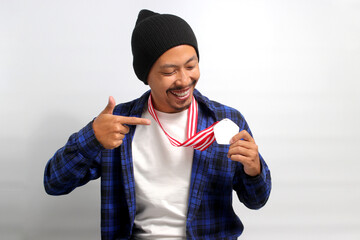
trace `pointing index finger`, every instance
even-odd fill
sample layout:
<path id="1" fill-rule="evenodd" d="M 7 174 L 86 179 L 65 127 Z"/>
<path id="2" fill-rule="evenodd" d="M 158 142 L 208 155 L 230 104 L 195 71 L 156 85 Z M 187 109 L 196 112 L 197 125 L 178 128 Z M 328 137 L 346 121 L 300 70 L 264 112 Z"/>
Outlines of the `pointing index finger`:
<path id="1" fill-rule="evenodd" d="M 150 120 L 145 118 L 131 117 L 118 116 L 118 119 L 121 124 L 134 125 L 150 125 L 151 123 L 151 121 Z"/>

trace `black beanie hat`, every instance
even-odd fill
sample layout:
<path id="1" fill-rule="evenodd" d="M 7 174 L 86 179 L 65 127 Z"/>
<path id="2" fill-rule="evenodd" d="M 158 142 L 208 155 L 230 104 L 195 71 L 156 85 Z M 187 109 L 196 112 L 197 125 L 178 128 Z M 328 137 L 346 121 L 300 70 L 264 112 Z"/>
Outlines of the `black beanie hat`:
<path id="1" fill-rule="evenodd" d="M 184 20 L 177 16 L 168 14 L 161 14 L 146 10 L 140 10 L 135 27 L 133 31 L 131 40 L 133 57 L 133 66 L 136 76 L 147 85 L 147 77 L 152 66 L 159 57 L 168 50 L 179 45 L 188 45 L 193 46 L 199 59 L 199 56 L 197 42 L 195 35 L 188 23 Z"/>

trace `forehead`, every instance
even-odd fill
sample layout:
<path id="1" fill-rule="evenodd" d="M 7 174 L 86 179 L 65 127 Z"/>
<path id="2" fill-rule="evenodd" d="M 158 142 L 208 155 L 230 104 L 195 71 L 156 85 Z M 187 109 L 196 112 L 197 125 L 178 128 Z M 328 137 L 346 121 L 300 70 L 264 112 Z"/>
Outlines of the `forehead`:
<path id="1" fill-rule="evenodd" d="M 195 60 L 197 60 L 197 54 L 193 46 L 187 45 L 180 45 L 172 48 L 168 50 L 159 57 L 155 64 L 159 65 L 172 63 L 170 64 L 183 64 L 187 62 L 187 61 L 195 56 Z"/>

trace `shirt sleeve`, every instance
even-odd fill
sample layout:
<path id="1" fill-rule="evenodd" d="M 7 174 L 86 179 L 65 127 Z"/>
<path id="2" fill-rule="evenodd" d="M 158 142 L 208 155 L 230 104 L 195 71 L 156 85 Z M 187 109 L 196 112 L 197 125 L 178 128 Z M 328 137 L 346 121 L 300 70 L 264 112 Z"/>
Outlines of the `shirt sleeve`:
<path id="1" fill-rule="evenodd" d="M 269 197 L 271 189 L 271 179 L 270 172 L 267 165 L 261 155 L 259 154 L 261 165 L 261 173 L 258 175 L 253 177 L 246 174 L 243 169 L 243 165 L 240 163 L 236 164 L 236 168 L 233 185 L 236 192 L 240 201 L 246 206 L 251 209 L 258 209 L 265 205 Z"/>
<path id="2" fill-rule="evenodd" d="M 271 182 L 271 176 L 270 171 L 266 163 L 260 153 L 259 154 L 260 161 L 261 167 L 261 173 L 258 175 L 253 177 L 248 175 L 244 172 L 243 165 L 237 161 L 236 165 L 235 176 L 234 175 L 233 187 L 237 194 L 240 201 L 246 206 L 251 209 L 258 209 L 265 205 L 269 197 L 272 185 Z M 239 124 L 240 130 L 245 130 L 253 137 L 252 133 L 244 117 L 240 113 L 240 120 Z"/>
<path id="3" fill-rule="evenodd" d="M 64 147 L 60 148 L 48 162 L 45 168 L 44 177 L 44 186 L 47 193 L 51 195 L 58 195 L 67 194 L 77 187 L 85 184 L 89 181 L 100 177 L 101 157 L 101 151 L 104 149 L 96 138 L 92 126 L 92 122 L 91 122 L 78 132 L 71 135 L 68 141 Z"/>

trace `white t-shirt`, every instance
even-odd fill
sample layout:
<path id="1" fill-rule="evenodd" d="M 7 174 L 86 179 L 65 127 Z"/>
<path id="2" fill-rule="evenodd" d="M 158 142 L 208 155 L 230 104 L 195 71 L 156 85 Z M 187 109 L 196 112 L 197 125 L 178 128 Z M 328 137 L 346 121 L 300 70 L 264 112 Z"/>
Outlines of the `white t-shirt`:
<path id="1" fill-rule="evenodd" d="M 135 132 L 132 147 L 136 198 L 136 205 L 135 228 L 134 234 L 136 239 L 185 239 L 186 235 L 186 222 L 193 153 L 193 147 L 175 147 L 171 145 L 165 134 L 146 109 L 141 117 L 151 119 L 151 125 L 146 126 L 138 125 Z M 156 112 L 162 125 L 169 135 L 181 142 L 186 141 L 187 119 L 187 111 L 183 111 L 179 113 L 165 113 L 157 111 Z"/>

